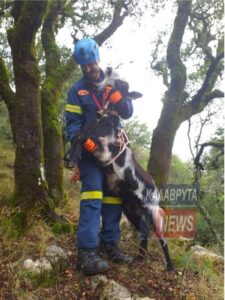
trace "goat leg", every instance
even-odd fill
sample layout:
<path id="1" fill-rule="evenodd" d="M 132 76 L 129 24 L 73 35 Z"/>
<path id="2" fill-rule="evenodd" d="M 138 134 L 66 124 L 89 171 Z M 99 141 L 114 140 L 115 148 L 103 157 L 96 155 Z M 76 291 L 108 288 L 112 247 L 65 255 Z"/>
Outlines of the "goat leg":
<path id="1" fill-rule="evenodd" d="M 147 255 L 148 253 L 147 249 L 148 243 L 148 239 L 141 239 L 139 249 L 139 256 L 143 257 Z"/>
<path id="2" fill-rule="evenodd" d="M 163 250 L 166 260 L 167 266 L 167 271 L 173 271 L 174 269 L 171 259 L 169 252 L 167 241 L 164 238 L 160 238 L 159 241 Z"/>

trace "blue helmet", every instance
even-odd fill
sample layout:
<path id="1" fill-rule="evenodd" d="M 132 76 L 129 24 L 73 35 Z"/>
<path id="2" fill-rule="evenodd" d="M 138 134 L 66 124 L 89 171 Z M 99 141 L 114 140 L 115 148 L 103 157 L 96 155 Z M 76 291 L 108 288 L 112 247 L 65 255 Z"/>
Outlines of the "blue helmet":
<path id="1" fill-rule="evenodd" d="M 85 38 L 78 41 L 75 46 L 73 54 L 76 62 L 81 65 L 84 65 L 92 63 L 99 60 L 100 58 L 99 53 L 99 49 L 98 45 L 94 40 L 89 38 Z"/>

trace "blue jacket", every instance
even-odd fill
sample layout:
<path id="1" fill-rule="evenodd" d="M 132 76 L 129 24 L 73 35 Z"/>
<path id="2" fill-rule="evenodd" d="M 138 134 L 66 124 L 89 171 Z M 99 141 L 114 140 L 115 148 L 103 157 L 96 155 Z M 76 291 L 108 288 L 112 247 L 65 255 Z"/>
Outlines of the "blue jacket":
<path id="1" fill-rule="evenodd" d="M 67 138 L 72 141 L 76 133 L 82 131 L 84 124 L 88 122 L 96 119 L 96 113 L 99 109 L 92 95 L 93 92 L 97 98 L 100 105 L 102 105 L 103 91 L 94 91 L 94 85 L 83 76 L 79 81 L 72 86 L 68 93 L 68 99 L 66 107 L 66 126 Z M 131 117 L 133 113 L 133 107 L 131 99 L 124 97 L 119 103 L 115 104 L 110 104 L 111 107 L 118 112 L 119 116 L 124 119 L 127 119 Z M 104 79 L 104 73 L 101 69 L 100 81 Z"/>

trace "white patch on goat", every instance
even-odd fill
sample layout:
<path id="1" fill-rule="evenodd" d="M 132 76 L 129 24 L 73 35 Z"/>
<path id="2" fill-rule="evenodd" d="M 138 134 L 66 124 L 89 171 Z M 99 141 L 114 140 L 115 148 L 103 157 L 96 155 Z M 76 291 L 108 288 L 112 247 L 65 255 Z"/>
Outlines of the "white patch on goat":
<path id="1" fill-rule="evenodd" d="M 123 167 L 119 166 L 116 162 L 113 162 L 113 167 L 114 171 L 117 175 L 119 179 L 124 180 L 125 178 L 124 176 L 126 167 L 124 165 Z"/>
<path id="2" fill-rule="evenodd" d="M 137 196 L 142 202 L 144 187 L 145 189 L 145 184 L 136 177 L 135 168 L 133 160 L 133 156 L 132 151 L 129 147 L 127 150 L 127 157 L 126 162 L 125 164 L 131 168 L 133 178 L 137 181 L 138 185 L 138 187 L 134 192 Z"/>
<path id="3" fill-rule="evenodd" d="M 117 79 L 121 79 L 119 75 L 114 69 L 107 67 L 104 73 L 105 75 L 105 77 L 103 81 L 99 83 L 97 83 L 95 84 L 97 88 L 99 91 L 104 89 L 107 85 L 109 85 L 113 87 L 114 87 L 115 83 L 115 82 Z"/>
<path id="4" fill-rule="evenodd" d="M 139 180 L 138 179 L 137 177 L 138 184 L 138 188 L 133 192 L 136 194 L 139 199 L 141 199 L 141 200 L 143 204 L 143 191 L 145 187 L 145 184 Z"/>
<path id="5" fill-rule="evenodd" d="M 111 136 L 107 136 L 105 137 L 99 137 L 99 141 L 100 141 L 103 148 L 104 149 L 102 153 L 102 151 L 96 151 L 95 155 L 99 161 L 103 162 L 101 163 L 106 163 L 112 159 L 112 154 L 109 150 L 109 149 L 108 145 L 113 142 L 114 142 L 113 138 Z"/>

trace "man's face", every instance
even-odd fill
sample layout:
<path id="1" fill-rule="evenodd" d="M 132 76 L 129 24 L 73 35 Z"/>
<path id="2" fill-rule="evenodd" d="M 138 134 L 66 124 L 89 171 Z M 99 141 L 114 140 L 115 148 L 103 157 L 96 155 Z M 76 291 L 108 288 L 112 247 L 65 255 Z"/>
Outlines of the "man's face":
<path id="1" fill-rule="evenodd" d="M 97 61 L 89 64 L 83 65 L 81 65 L 81 69 L 85 77 L 86 77 L 91 81 L 97 81 L 99 78 L 100 74 L 100 70 L 98 62 Z"/>

